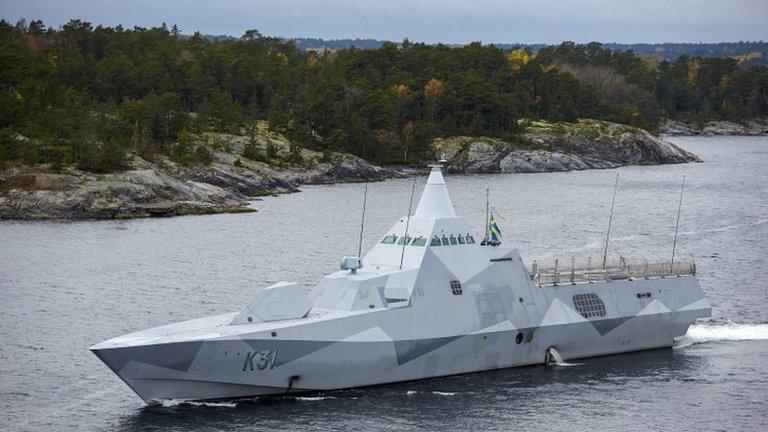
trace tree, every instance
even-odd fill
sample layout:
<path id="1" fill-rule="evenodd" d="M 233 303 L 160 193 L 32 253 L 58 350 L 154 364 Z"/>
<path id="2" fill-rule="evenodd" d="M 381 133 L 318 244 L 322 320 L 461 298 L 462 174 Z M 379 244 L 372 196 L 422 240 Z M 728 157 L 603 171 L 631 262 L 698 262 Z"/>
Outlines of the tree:
<path id="1" fill-rule="evenodd" d="M 253 160 L 262 161 L 266 161 L 265 156 L 260 149 L 255 140 L 253 136 L 245 146 L 243 152 L 243 157 Z"/>
<path id="2" fill-rule="evenodd" d="M 508 52 L 506 55 L 507 66 L 511 72 L 516 74 L 520 73 L 527 64 L 532 59 L 533 55 L 522 49 L 518 48 L 519 49 L 514 49 Z"/>
<path id="3" fill-rule="evenodd" d="M 409 121 L 403 128 L 403 134 L 402 132 L 404 144 L 403 163 L 407 163 L 408 159 L 408 149 L 414 137 L 415 129 L 415 125 L 413 121 Z"/>
<path id="4" fill-rule="evenodd" d="M 289 155 L 288 162 L 295 164 L 299 164 L 303 162 L 302 148 L 298 142 L 291 142 L 289 149 Z"/>
<path id="5" fill-rule="evenodd" d="M 429 117 L 430 121 L 437 121 L 437 114 L 438 106 L 445 94 L 445 87 L 442 81 L 435 78 L 433 78 L 424 86 L 424 93 L 429 109 Z"/>
<path id="6" fill-rule="evenodd" d="M 238 39 L 209 39 L 197 33 L 185 39 L 178 27 L 129 28 L 96 26 L 74 19 L 58 29 L 46 28 L 42 22 L 22 20 L 14 24 L 0 21 L 0 131 L 14 139 L 0 138 L 0 159 L 62 166 L 73 163 L 82 169 L 102 171 L 125 165 L 126 151 L 154 160 L 163 155 L 184 164 L 206 163 L 210 156 L 193 144 L 188 134 L 210 131 L 252 135 L 243 157 L 267 160 L 278 160 L 278 149 L 271 143 L 263 149 L 255 145 L 258 122 L 266 120 L 270 131 L 281 133 L 295 143 L 286 158 L 299 161 L 303 148 L 324 151 L 347 151 L 378 163 L 402 163 L 429 156 L 429 141 L 439 136 L 478 135 L 512 139 L 519 133 L 517 120 L 523 118 L 569 121 L 589 117 L 655 129 L 662 117 L 690 121 L 718 119 L 739 120 L 768 117 L 768 67 L 751 66 L 758 58 L 707 58 L 685 55 L 661 61 L 627 50 L 612 50 L 598 43 L 580 44 L 569 42 L 540 48 L 535 54 L 518 47 L 508 50 L 475 42 L 463 46 L 431 45 L 413 42 L 372 44 L 370 49 L 343 48 L 332 51 L 304 51 L 293 42 L 265 36 L 251 29 Z"/>
<path id="7" fill-rule="evenodd" d="M 211 149 L 204 145 L 198 144 L 195 148 L 195 159 L 197 163 L 207 166 L 213 162 L 213 153 Z"/>

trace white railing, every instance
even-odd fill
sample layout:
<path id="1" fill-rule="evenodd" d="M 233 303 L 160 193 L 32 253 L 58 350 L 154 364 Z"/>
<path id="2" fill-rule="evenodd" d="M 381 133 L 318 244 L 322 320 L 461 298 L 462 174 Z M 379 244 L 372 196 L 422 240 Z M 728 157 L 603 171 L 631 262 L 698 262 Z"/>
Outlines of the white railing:
<path id="1" fill-rule="evenodd" d="M 557 259 L 550 262 L 535 262 L 529 267 L 533 273 L 533 280 L 540 285 L 554 285 L 610 281 L 615 280 L 664 277 L 688 275 L 696 275 L 696 264 L 691 261 L 677 261 L 673 262 L 665 261 L 632 260 L 623 258 L 616 260 L 609 261 L 603 266 L 602 259 L 598 259 L 585 258 L 561 260 Z"/>

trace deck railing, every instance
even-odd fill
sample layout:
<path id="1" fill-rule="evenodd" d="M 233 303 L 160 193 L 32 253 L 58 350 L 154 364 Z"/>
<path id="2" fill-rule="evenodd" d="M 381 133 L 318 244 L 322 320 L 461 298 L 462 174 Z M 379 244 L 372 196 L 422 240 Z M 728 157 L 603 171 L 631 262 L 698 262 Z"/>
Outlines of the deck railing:
<path id="1" fill-rule="evenodd" d="M 554 285 L 610 281 L 615 280 L 663 277 L 687 275 L 696 275 L 696 264 L 691 261 L 679 261 L 671 262 L 639 260 L 631 260 L 623 258 L 608 262 L 603 266 L 602 259 L 598 260 L 590 258 L 580 259 L 571 258 L 567 260 L 556 260 L 549 262 L 539 262 L 529 267 L 534 274 L 532 276 L 534 281 L 541 285 L 549 284 Z"/>

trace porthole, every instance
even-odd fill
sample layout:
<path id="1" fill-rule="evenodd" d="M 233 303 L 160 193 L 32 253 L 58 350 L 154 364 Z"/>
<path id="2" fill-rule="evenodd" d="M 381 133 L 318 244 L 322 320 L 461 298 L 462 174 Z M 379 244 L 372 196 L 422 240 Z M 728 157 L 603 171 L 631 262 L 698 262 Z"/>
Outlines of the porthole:
<path id="1" fill-rule="evenodd" d="M 524 338 L 523 333 L 519 332 L 521 333 L 518 333 L 515 339 L 516 344 L 518 344 L 518 345 L 522 343 Z"/>

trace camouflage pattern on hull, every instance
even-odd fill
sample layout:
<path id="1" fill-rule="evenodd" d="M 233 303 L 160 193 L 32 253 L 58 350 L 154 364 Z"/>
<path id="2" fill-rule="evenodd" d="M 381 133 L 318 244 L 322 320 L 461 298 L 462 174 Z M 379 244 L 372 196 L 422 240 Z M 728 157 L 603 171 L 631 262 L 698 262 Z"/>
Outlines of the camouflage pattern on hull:
<path id="1" fill-rule="evenodd" d="M 358 387 L 526 365 L 546 363 L 547 350 L 554 347 L 564 360 L 671 346 L 699 318 L 709 316 L 710 308 L 694 276 L 616 280 L 611 282 L 537 285 L 515 249 L 477 245 L 467 222 L 455 216 L 439 169 L 433 169 L 415 215 L 401 219 L 364 258 L 365 267 L 353 272 L 341 271 L 323 278 L 313 303 L 298 297 L 295 284 L 279 284 L 257 294 L 257 299 L 239 312 L 163 326 L 112 339 L 90 349 L 145 401 L 172 399 L 190 400 L 231 398 Z M 396 244 L 407 236 L 406 246 Z"/>

